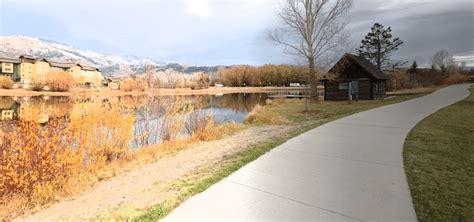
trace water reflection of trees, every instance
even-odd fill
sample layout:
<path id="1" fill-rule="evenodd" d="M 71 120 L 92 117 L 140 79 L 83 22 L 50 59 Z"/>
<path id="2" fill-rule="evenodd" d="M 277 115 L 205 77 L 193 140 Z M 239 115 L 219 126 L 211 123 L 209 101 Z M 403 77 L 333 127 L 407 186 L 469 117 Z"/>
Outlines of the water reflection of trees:
<path id="1" fill-rule="evenodd" d="M 13 97 L 0 97 L 0 108 L 1 110 L 12 109 L 14 102 L 15 104 L 15 99 L 14 101 Z"/>
<path id="2" fill-rule="evenodd" d="M 182 96 L 178 96 L 179 98 L 183 98 L 185 102 L 191 103 L 195 106 L 203 109 L 210 108 L 220 108 L 229 109 L 235 112 L 248 112 L 252 110 L 254 106 L 258 104 L 263 105 L 268 97 L 266 93 L 232 93 L 234 94 L 212 95 L 204 95 Z M 120 98 L 121 103 L 128 107 L 133 109 L 139 113 L 143 113 L 145 110 L 157 112 L 162 112 L 166 104 L 171 104 L 176 96 L 157 96 L 153 97 L 149 96 L 125 96 Z"/>
<path id="3" fill-rule="evenodd" d="M 268 97 L 266 93 L 235 93 L 233 94 L 226 94 L 219 96 L 208 96 L 207 98 L 203 98 L 203 103 L 206 104 L 203 108 L 215 107 L 222 108 L 230 109 L 236 112 L 248 112 L 252 110 L 257 104 L 263 105 Z"/>
<path id="4" fill-rule="evenodd" d="M 19 119 L 28 120 L 41 123 L 45 123 L 53 119 L 61 118 L 67 120 L 73 115 L 81 115 L 99 107 L 103 108 L 114 104 L 118 104 L 126 110 L 130 111 L 135 115 L 134 134 L 134 142 L 137 147 L 162 140 L 163 128 L 173 128 L 175 123 L 179 126 L 190 112 L 190 106 L 195 111 L 214 109 L 211 114 L 218 118 L 220 122 L 235 120 L 237 114 L 239 119 L 253 108 L 256 104 L 264 104 L 268 94 L 262 93 L 237 93 L 235 94 L 211 95 L 177 96 L 133 96 L 111 97 L 45 97 L 0 97 L 0 109 L 5 110 L 6 115 L 9 111 L 13 110 L 15 114 L 13 119 Z M 175 115 L 168 115 L 171 111 Z M 222 119 L 219 115 L 225 115 Z M 10 120 L 8 118 L 2 119 L 3 120 Z M 169 123 L 172 119 L 173 124 Z M 218 111 L 222 109 L 222 113 Z"/>

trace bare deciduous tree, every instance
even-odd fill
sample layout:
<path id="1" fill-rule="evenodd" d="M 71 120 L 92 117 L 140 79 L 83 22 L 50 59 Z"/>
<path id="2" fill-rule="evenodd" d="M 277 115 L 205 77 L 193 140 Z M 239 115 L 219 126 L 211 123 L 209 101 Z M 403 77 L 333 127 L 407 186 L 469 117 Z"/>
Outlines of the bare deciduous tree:
<path id="1" fill-rule="evenodd" d="M 179 80 L 179 77 L 175 70 L 170 69 L 166 69 L 164 73 L 165 73 L 167 82 L 169 88 L 176 88 Z"/>
<path id="2" fill-rule="evenodd" d="M 148 88 L 154 88 L 153 84 L 153 80 L 154 68 L 152 65 L 147 65 L 146 68 L 145 72 L 145 76 L 144 78 L 147 84 Z"/>
<path id="3" fill-rule="evenodd" d="M 454 64 L 454 61 L 451 54 L 447 51 L 445 50 L 441 50 L 437 52 L 436 52 L 432 59 L 433 66 L 434 68 L 443 70 L 447 67 Z"/>
<path id="4" fill-rule="evenodd" d="M 317 90 L 318 82 L 318 76 L 316 72 L 317 61 L 325 54 L 329 51 L 341 45 L 346 36 L 344 30 L 347 24 L 347 21 L 344 16 L 348 11 L 352 5 L 352 0 L 285 0 L 277 13 L 281 21 L 281 27 L 273 29 L 268 33 L 271 40 L 284 46 L 285 52 L 302 57 L 308 62 L 309 78 L 311 89 L 310 97 L 312 101 L 317 101 L 319 98 Z"/>

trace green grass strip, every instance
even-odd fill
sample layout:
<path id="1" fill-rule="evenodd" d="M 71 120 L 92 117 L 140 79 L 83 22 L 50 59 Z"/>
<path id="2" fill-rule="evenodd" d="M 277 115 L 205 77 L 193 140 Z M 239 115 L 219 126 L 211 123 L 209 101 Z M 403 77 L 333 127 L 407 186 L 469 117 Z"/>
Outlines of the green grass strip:
<path id="1" fill-rule="evenodd" d="M 474 221 L 474 88 L 471 87 L 469 97 L 437 112 L 424 119 L 409 133 L 404 146 L 404 155 L 405 169 L 417 216 L 419 221 Z"/>

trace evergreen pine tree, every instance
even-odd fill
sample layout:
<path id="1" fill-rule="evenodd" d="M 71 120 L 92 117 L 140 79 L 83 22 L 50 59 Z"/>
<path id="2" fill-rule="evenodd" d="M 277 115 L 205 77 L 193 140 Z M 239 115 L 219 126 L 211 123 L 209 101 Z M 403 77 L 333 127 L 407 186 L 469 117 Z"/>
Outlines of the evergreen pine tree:
<path id="1" fill-rule="evenodd" d="M 381 71 L 383 68 L 394 67 L 400 64 L 397 63 L 393 63 L 390 57 L 391 53 L 399 48 L 404 42 L 397 37 L 393 38 L 391 27 L 386 28 L 382 25 L 376 22 L 372 27 L 370 31 L 361 42 L 360 46 L 357 50 L 360 56 L 364 57 L 373 63 Z"/>

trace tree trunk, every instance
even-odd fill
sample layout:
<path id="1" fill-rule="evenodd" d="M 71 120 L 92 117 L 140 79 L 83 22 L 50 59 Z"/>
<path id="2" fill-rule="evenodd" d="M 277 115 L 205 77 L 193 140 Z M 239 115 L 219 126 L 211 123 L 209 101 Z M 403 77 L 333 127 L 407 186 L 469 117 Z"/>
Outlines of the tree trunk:
<path id="1" fill-rule="evenodd" d="M 309 59 L 309 73 L 310 91 L 310 101 L 313 102 L 318 102 L 319 100 L 319 94 L 317 88 L 319 84 L 317 78 L 316 79 L 315 67 L 315 63 L 313 58 Z"/>

